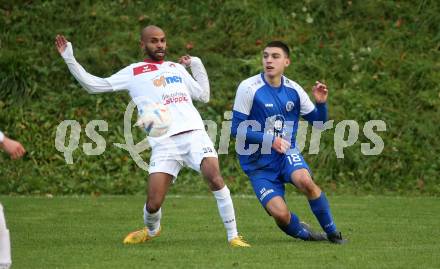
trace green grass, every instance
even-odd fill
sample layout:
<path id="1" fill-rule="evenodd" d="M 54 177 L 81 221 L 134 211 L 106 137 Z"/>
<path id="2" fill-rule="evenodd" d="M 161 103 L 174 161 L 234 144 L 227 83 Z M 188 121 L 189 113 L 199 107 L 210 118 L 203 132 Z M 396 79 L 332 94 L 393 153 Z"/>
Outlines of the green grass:
<path id="1" fill-rule="evenodd" d="M 1 201 L 5 208 L 5 212 L 12 239 L 13 268 L 227 268 L 439 268 L 440 236 L 439 224 L 440 200 L 432 197 L 334 196 L 329 197 L 338 226 L 350 241 L 348 245 L 340 246 L 324 243 L 308 243 L 292 239 L 284 235 L 262 209 L 254 197 L 234 196 L 234 200 L 240 231 L 253 246 L 249 249 L 230 249 L 226 243 L 225 233 L 218 216 L 214 199 L 209 196 L 168 196 L 163 208 L 163 232 L 161 236 L 146 244 L 125 247 L 121 242 L 126 233 L 142 225 L 141 211 L 144 199 L 140 196 L 60 197 L 51 198 L 1 196 Z M 310 212 L 306 201 L 302 197 L 289 195 L 287 199 L 291 208 L 316 228 L 317 224 Z"/>
<path id="2" fill-rule="evenodd" d="M 324 80 L 329 86 L 329 117 L 337 122 L 349 119 L 356 120 L 362 129 L 367 120 L 382 119 L 387 123 L 387 132 L 379 132 L 386 146 L 380 156 L 361 155 L 361 143 L 368 142 L 361 129 L 359 141 L 345 150 L 345 160 L 337 159 L 333 147 L 334 129 L 324 132 L 319 156 L 305 154 L 319 183 L 339 193 L 387 193 L 440 195 L 438 150 L 440 146 L 440 94 L 440 2 L 433 0 L 328 1 L 308 0 L 299 1 L 225 0 L 190 1 L 173 0 L 165 1 L 102 0 L 88 1 L 22 1 L 2 0 L 0 4 L 0 128 L 8 135 L 21 141 L 29 153 L 21 162 L 10 161 L 5 154 L 0 154 L 0 194 L 89 194 L 95 192 L 110 194 L 137 194 L 144 186 L 145 175 L 131 159 L 127 152 L 113 147 L 111 143 L 123 143 L 123 114 L 129 99 L 126 93 L 88 95 L 74 79 L 54 47 L 54 36 L 60 32 L 73 42 L 76 58 L 92 74 L 105 77 L 143 58 L 139 45 L 139 30 L 149 24 L 157 24 L 166 31 L 169 51 L 168 60 L 174 60 L 186 53 L 201 57 L 210 77 L 211 99 L 208 105 L 195 103 L 203 118 L 221 123 L 225 111 L 231 110 L 237 86 L 242 80 L 261 71 L 261 51 L 265 43 L 276 38 L 288 42 L 292 51 L 292 63 L 286 74 L 309 91 L 316 80 Z M 65 119 L 77 120 L 82 126 L 80 146 L 74 153 L 74 164 L 68 166 L 54 145 L 56 128 Z M 101 132 L 107 143 L 107 149 L 102 156 L 86 156 L 81 145 L 92 142 L 84 134 L 85 125 L 96 118 L 109 122 L 108 132 Z M 232 191 L 241 193 L 252 191 L 235 158 L 234 143 L 230 144 L 228 156 L 221 156 L 222 172 Z M 204 188 L 202 181 L 189 172 L 183 171 L 180 175 L 181 188 Z M 193 50 L 185 49 L 188 43 L 193 43 Z M 138 139 L 142 136 L 141 130 L 135 130 Z M 305 153 L 311 141 L 307 140 Z"/>

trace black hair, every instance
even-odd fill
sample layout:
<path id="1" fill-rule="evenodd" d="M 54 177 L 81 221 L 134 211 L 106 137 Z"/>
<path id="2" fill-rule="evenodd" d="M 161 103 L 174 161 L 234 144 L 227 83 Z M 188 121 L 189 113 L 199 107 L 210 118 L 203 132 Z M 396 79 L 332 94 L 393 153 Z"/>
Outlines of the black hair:
<path id="1" fill-rule="evenodd" d="M 287 57 L 290 57 L 290 51 L 289 47 L 283 42 L 281 41 L 272 41 L 268 43 L 267 44 L 265 48 L 270 47 L 275 47 L 280 48 L 286 53 Z"/>

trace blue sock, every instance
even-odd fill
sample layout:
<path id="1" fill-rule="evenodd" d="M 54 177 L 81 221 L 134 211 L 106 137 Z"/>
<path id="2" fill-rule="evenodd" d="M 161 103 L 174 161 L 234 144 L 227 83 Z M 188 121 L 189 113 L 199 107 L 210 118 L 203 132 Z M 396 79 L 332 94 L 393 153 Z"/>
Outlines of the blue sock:
<path id="1" fill-rule="evenodd" d="M 328 201 L 324 193 L 322 192 L 319 198 L 318 198 L 314 200 L 309 200 L 309 203 L 312 211 L 318 220 L 318 221 L 325 232 L 328 234 L 335 232 L 337 230 L 333 220 Z"/>
<path id="2" fill-rule="evenodd" d="M 287 226 L 280 226 L 278 227 L 286 233 L 286 234 L 291 236 L 295 238 L 299 238 L 303 240 L 307 240 L 310 236 L 310 233 L 300 225 L 299 219 L 295 214 L 291 213 L 291 217 L 290 222 Z"/>

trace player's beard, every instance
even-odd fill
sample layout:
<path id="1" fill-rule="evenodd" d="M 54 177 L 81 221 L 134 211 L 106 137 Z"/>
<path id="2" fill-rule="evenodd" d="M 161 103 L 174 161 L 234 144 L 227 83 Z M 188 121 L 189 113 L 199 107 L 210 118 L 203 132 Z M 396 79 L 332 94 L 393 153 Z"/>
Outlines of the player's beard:
<path id="1" fill-rule="evenodd" d="M 155 61 L 160 61 L 164 59 L 166 54 L 166 50 L 154 50 L 154 51 L 149 49 L 146 47 L 144 48 L 145 52 L 148 56 L 151 59 Z M 162 52 L 163 54 L 163 56 L 158 56 L 157 53 L 159 53 Z"/>

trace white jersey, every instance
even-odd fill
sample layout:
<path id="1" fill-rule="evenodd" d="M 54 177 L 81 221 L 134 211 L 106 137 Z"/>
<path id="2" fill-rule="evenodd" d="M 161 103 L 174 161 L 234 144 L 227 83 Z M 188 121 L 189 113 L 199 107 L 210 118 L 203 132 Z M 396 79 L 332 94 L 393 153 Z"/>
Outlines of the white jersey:
<path id="1" fill-rule="evenodd" d="M 164 105 L 169 109 L 172 119 L 171 125 L 165 136 L 169 136 L 189 130 L 204 129 L 204 125 L 200 115 L 192 103 L 192 98 L 199 99 L 199 94 L 203 91 L 200 86 L 190 75 L 181 64 L 170 62 L 161 62 L 157 63 L 147 62 L 138 62 L 130 65 L 106 79 L 112 86 L 113 90 L 119 90 L 128 89 L 128 92 L 138 106 L 142 105 L 145 97 L 148 103 L 160 103 Z"/>
<path id="2" fill-rule="evenodd" d="M 147 61 L 134 63 L 124 68 L 115 74 L 105 79 L 94 76 L 86 72 L 78 62 L 74 58 L 70 41 L 65 51 L 62 55 L 68 66 L 70 71 L 83 87 L 91 93 L 97 93 L 126 90 L 138 106 L 142 104 L 138 102 L 139 99 L 153 103 L 161 103 L 167 106 L 172 117 L 172 122 L 170 127 L 166 134 L 160 137 L 156 138 L 149 137 L 150 142 L 154 142 L 160 139 L 166 138 L 179 133 L 191 130 L 205 129 L 200 115 L 192 103 L 192 99 L 198 100 L 204 102 L 209 102 L 209 83 L 206 71 L 200 59 L 196 57 L 191 57 L 191 69 L 196 80 L 189 74 L 183 66 L 177 63 L 166 61 L 157 62 Z"/>

